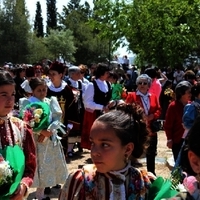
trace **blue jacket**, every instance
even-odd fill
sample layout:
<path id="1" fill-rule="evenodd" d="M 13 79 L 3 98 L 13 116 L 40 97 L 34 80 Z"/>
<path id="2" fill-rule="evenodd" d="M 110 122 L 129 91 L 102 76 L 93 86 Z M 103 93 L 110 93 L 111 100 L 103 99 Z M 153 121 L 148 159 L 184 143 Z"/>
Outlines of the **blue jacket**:
<path id="1" fill-rule="evenodd" d="M 194 100 L 191 104 L 187 104 L 184 108 L 183 117 L 183 123 L 186 128 L 189 129 L 191 128 L 195 120 L 200 113 L 200 100 L 198 99 Z M 199 112 L 198 110 L 199 108 Z"/>

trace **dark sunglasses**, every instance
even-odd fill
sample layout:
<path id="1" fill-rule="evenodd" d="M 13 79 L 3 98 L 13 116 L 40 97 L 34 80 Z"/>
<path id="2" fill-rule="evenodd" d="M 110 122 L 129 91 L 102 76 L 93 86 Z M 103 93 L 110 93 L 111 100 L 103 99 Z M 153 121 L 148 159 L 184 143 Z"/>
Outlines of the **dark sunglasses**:
<path id="1" fill-rule="evenodd" d="M 147 85 L 149 83 L 145 82 L 138 82 L 138 85 Z"/>

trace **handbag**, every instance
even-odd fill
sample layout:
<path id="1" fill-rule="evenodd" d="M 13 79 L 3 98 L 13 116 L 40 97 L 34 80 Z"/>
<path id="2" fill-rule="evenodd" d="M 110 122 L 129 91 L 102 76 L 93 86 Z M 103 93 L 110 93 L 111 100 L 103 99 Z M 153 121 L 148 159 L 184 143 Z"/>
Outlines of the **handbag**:
<path id="1" fill-rule="evenodd" d="M 161 121 L 157 120 L 153 120 L 150 124 L 150 128 L 153 134 L 154 133 L 155 133 L 161 130 Z"/>

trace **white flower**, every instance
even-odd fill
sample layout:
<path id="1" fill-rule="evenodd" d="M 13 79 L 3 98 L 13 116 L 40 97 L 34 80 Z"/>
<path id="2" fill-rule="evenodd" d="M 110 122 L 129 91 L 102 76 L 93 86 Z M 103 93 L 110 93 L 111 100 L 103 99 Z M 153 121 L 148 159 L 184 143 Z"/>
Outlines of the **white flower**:
<path id="1" fill-rule="evenodd" d="M 34 119 L 29 122 L 30 127 L 32 127 L 32 129 L 35 125 L 35 123 Z"/>
<path id="2" fill-rule="evenodd" d="M 13 172 L 10 166 L 8 161 L 3 160 L 1 154 L 0 156 L 1 159 L 0 164 L 0 186 L 1 186 L 6 183 L 9 183 L 12 177 L 13 173 Z"/>

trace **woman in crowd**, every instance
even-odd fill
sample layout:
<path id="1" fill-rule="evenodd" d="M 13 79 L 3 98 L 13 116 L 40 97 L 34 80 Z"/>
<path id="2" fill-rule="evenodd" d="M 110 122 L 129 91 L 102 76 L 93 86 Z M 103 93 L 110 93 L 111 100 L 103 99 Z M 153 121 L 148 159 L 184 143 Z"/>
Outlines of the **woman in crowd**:
<path id="1" fill-rule="evenodd" d="M 163 86 L 162 89 L 159 100 L 161 108 L 162 108 L 162 110 L 160 118 L 161 120 L 165 120 L 166 112 L 168 107 L 172 100 L 173 101 L 175 97 L 174 91 L 172 89 L 172 82 L 171 80 L 167 80 Z"/>
<path id="2" fill-rule="evenodd" d="M 57 97 L 59 103 L 62 110 L 63 115 L 62 116 L 62 122 L 64 122 L 65 109 L 65 105 L 66 99 L 65 89 L 67 85 L 67 84 L 63 79 L 64 73 L 64 69 L 65 69 L 62 63 L 56 62 L 55 62 L 51 64 L 49 69 L 48 74 L 50 80 L 47 84 L 48 89 L 47 92 L 47 97 L 49 97 L 53 96 Z"/>
<path id="3" fill-rule="evenodd" d="M 82 64 L 78 66 L 80 69 L 80 74 L 81 72 L 80 77 L 80 79 L 82 82 L 83 83 L 86 85 L 90 84 L 89 83 L 89 80 L 84 77 L 86 76 L 88 71 L 88 67 L 85 65 Z"/>
<path id="4" fill-rule="evenodd" d="M 154 129 L 153 124 L 155 120 L 159 118 L 161 111 L 161 109 L 158 101 L 156 95 L 149 92 L 149 89 L 151 85 L 151 78 L 146 74 L 142 74 L 136 79 L 137 91 L 128 93 L 128 95 L 126 99 L 126 103 L 132 103 L 134 102 L 140 104 L 143 109 L 144 109 L 145 115 L 145 119 L 150 132 L 149 133 L 150 138 L 149 143 L 149 147 L 148 147 L 146 152 L 147 164 L 147 170 L 155 174 L 155 159 L 157 152 L 157 144 L 158 140 L 157 135 L 157 130 Z"/>
<path id="5" fill-rule="evenodd" d="M 184 133 L 183 123 L 182 119 L 183 115 L 184 106 L 190 101 L 191 97 L 191 84 L 187 81 L 182 81 L 176 86 L 175 91 L 176 100 L 170 103 L 170 104 L 167 110 L 166 115 L 164 126 L 164 128 L 167 138 L 167 147 L 171 149 L 172 149 L 173 155 L 175 161 L 176 163 L 177 158 L 183 142 L 182 138 Z"/>
<path id="6" fill-rule="evenodd" d="M 68 122 L 66 119 L 65 115 L 66 110 L 69 106 L 73 100 L 74 98 L 73 92 L 71 90 L 67 85 L 67 83 L 63 80 L 64 72 L 65 68 L 62 63 L 56 62 L 52 62 L 54 63 L 51 63 L 48 74 L 49 76 L 50 81 L 47 84 L 48 89 L 47 92 L 47 97 L 51 98 L 49 97 L 53 96 L 58 98 L 57 99 L 62 110 L 62 116 L 61 120 L 65 125 L 67 127 Z M 65 155 L 66 157 L 68 152 L 71 152 L 71 148 L 70 147 L 68 151 L 68 138 L 66 137 L 61 140 L 61 141 Z"/>
<path id="7" fill-rule="evenodd" d="M 185 134 L 183 136 L 184 139 L 187 134 L 187 133 L 192 126 L 195 120 L 200 113 L 200 83 L 196 83 L 198 84 L 193 85 L 191 89 L 191 93 L 193 102 L 188 104 L 184 107 L 183 122 L 183 123 L 185 130 Z"/>
<path id="8" fill-rule="evenodd" d="M 21 85 L 21 87 L 23 90 L 23 96 L 28 97 L 32 95 L 32 91 L 30 87 L 29 82 L 31 78 L 35 77 L 35 72 L 33 67 L 28 67 L 27 69 L 26 67 L 25 75 L 26 79 L 24 81 Z"/>
<path id="9" fill-rule="evenodd" d="M 32 135 L 31 128 L 19 119 L 11 116 L 9 114 L 13 108 L 15 99 L 15 83 L 9 72 L 4 71 L 0 71 L 0 139 L 0 149 L 4 149 L 8 146 L 12 146 L 19 145 L 24 153 L 25 159 L 25 168 L 22 179 L 18 188 L 10 199 L 13 200 L 23 200 L 27 192 L 28 188 L 32 185 L 33 181 L 34 174 L 36 167 L 36 163 L 35 146 L 34 141 Z"/>
<path id="10" fill-rule="evenodd" d="M 37 160 L 37 168 L 34 179 L 33 187 L 37 187 L 36 194 L 36 198 L 39 200 L 49 199 L 49 197 L 45 197 L 44 192 L 45 187 L 56 185 L 58 183 L 63 183 L 67 175 L 67 171 L 65 158 L 60 141 L 54 141 L 51 137 L 55 129 L 45 129 L 38 132 L 34 132 L 34 137 L 36 146 Z M 50 108 L 51 113 L 49 117 L 51 123 L 57 120 L 61 121 L 62 111 L 55 97 L 53 97 L 50 99 L 46 98 L 47 91 L 47 87 L 46 83 L 44 79 L 36 78 L 32 78 L 29 83 L 34 95 L 27 99 L 26 98 L 20 99 L 20 108 L 23 110 L 25 106 L 30 103 L 41 102 L 45 102 Z M 50 128 L 50 123 L 49 126 Z"/>
<path id="11" fill-rule="evenodd" d="M 35 77 L 42 78 L 43 72 L 42 66 L 38 65 L 37 65 L 35 66 L 34 67 Z"/>
<path id="12" fill-rule="evenodd" d="M 90 146 L 89 135 L 91 127 L 95 119 L 103 113 L 103 112 L 108 112 L 109 102 L 111 98 L 111 86 L 109 82 L 107 80 L 109 76 L 109 72 L 110 70 L 108 65 L 99 63 L 97 67 L 95 75 L 95 79 L 93 82 L 89 83 L 85 92 L 83 95 L 83 99 L 85 110 L 83 124 L 83 128 L 81 136 L 81 147 L 83 148 L 90 149 Z"/>
<path id="13" fill-rule="evenodd" d="M 150 67 L 145 70 L 145 74 L 146 74 L 152 79 L 151 83 L 152 81 L 150 88 L 149 86 L 149 91 L 151 94 L 155 94 L 159 102 L 159 99 L 161 92 L 162 89 L 161 80 L 160 80 L 157 78 L 158 74 L 158 73 L 155 68 Z M 164 81 L 166 81 L 165 79 Z"/>
<path id="14" fill-rule="evenodd" d="M 146 124 L 143 117 L 144 116 L 143 109 L 139 106 L 135 104 L 126 104 L 124 103 L 117 106 L 117 109 L 104 114 L 95 120 L 94 124 L 92 126 L 90 134 L 91 150 L 91 157 L 94 164 L 84 166 L 83 169 L 80 169 L 70 174 L 63 187 L 58 200 L 87 200 L 91 199 L 112 200 L 138 199 L 142 200 L 145 199 L 150 184 L 150 180 L 148 174 L 145 170 L 140 170 L 131 166 L 129 159 L 132 154 L 136 158 L 138 158 L 142 155 L 148 135 Z"/>
<path id="15" fill-rule="evenodd" d="M 21 66 L 20 66 L 16 68 L 16 75 L 14 79 L 16 85 L 15 86 L 16 94 L 15 98 L 15 102 L 18 104 L 19 99 L 23 97 L 24 95 L 23 96 L 23 91 L 21 87 L 21 84 L 24 82 L 25 78 L 25 73 L 26 69 Z M 18 106 L 17 107 L 18 109 Z"/>

